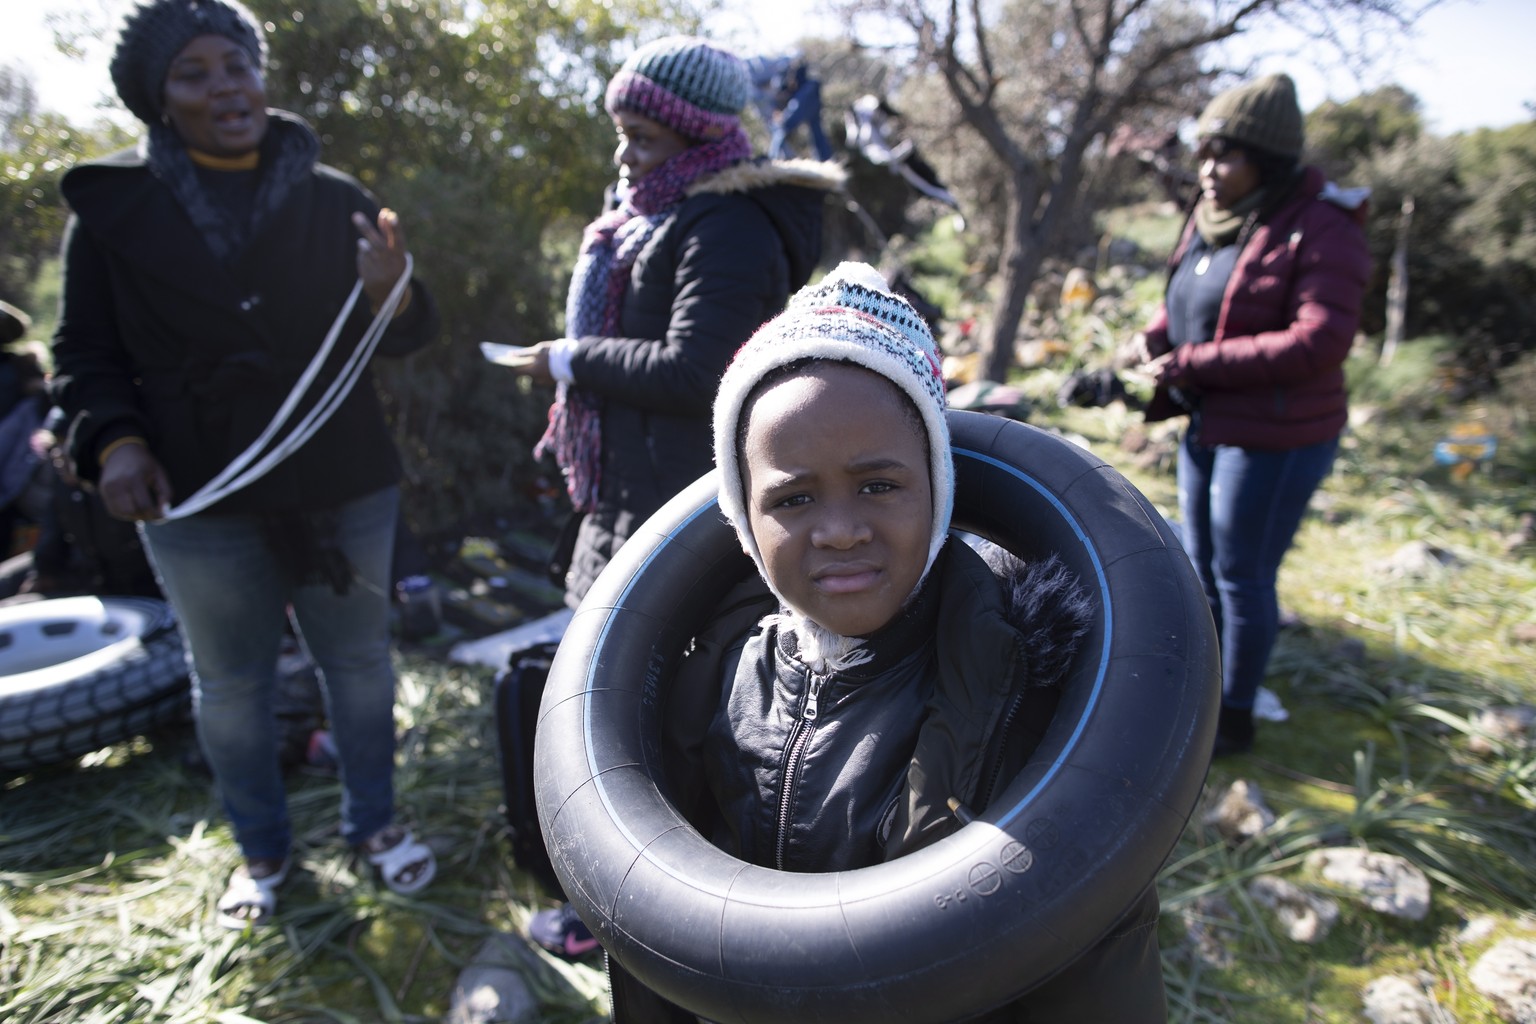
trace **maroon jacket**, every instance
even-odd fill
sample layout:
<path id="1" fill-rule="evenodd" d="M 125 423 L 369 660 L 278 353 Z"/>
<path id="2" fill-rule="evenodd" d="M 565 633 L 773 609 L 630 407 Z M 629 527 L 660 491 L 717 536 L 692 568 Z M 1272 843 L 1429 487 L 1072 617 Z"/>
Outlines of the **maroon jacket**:
<path id="1" fill-rule="evenodd" d="M 1362 202 L 1350 209 L 1323 195 L 1325 179 L 1319 168 L 1307 167 L 1291 198 L 1260 223 L 1249 222 L 1238 237 L 1239 257 L 1227 285 L 1214 339 L 1177 347 L 1167 380 L 1201 403 L 1200 443 L 1282 451 L 1337 437 L 1347 420 L 1347 399 L 1343 366 L 1357 329 L 1362 298 L 1371 263 L 1362 224 L 1367 210 Z M 1169 351 L 1166 308 L 1160 307 L 1146 331 L 1148 350 L 1153 357 Z M 1146 410 L 1147 421 L 1166 419 L 1184 412 L 1160 386 Z M 1191 217 L 1169 264 L 1176 267 L 1187 249 L 1195 228 Z"/>

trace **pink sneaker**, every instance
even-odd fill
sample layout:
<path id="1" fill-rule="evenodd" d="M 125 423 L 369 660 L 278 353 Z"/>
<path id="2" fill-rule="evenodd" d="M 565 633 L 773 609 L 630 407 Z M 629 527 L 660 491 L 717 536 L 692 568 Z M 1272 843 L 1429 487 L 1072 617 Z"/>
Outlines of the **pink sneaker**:
<path id="1" fill-rule="evenodd" d="M 544 948 L 566 959 L 578 959 L 598 949 L 599 943 L 579 917 L 570 903 L 565 903 L 560 908 L 541 911 L 532 916 L 529 926 L 529 937 Z"/>

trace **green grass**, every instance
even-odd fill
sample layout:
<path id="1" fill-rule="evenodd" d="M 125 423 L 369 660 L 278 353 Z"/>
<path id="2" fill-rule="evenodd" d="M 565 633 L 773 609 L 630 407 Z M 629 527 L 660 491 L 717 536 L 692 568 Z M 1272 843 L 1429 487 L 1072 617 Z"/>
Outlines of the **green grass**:
<path id="1" fill-rule="evenodd" d="M 278 926 L 248 935 L 225 932 L 212 923 L 213 906 L 239 856 L 206 780 L 182 765 L 192 737 L 184 728 L 111 748 L 74 765 L 10 779 L 0 805 L 0 1017 L 12 1024 L 71 1022 L 358 1022 L 440 1020 L 458 974 L 489 934 L 521 930 L 531 912 L 544 904 L 535 885 L 511 863 L 503 841 L 497 754 L 488 703 L 491 673 L 402 659 L 400 696 L 402 739 L 398 785 L 403 816 L 435 844 L 440 860 L 440 879 L 415 899 L 392 895 L 352 861 L 334 826 L 339 788 L 331 775 L 305 770 L 289 780 L 300 870 L 282 891 Z M 601 971 L 544 957 L 530 978 L 551 1021 L 591 1021 L 605 1014 Z"/>

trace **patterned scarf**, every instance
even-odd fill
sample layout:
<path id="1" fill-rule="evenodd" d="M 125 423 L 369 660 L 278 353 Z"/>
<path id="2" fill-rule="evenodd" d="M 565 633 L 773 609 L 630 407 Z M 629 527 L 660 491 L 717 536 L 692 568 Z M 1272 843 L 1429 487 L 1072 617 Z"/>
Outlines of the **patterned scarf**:
<path id="1" fill-rule="evenodd" d="M 586 228 L 567 297 L 565 336 L 578 339 L 589 336 L 617 337 L 623 300 L 635 260 L 657 230 L 683 201 L 691 184 L 751 157 L 751 143 L 739 125 L 720 140 L 693 146 L 651 171 L 621 195 L 618 208 L 597 218 Z M 596 395 L 562 382 L 549 412 L 547 428 L 534 450 L 536 458 L 551 450 L 563 474 L 571 501 L 578 512 L 588 513 L 597 507 L 601 460 L 601 401 Z"/>

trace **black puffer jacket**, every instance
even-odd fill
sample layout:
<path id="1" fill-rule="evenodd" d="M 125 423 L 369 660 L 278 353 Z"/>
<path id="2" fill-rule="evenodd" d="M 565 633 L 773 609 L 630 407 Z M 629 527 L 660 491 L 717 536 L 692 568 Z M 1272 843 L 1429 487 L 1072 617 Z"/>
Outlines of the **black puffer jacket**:
<path id="1" fill-rule="evenodd" d="M 65 237 L 63 314 L 54 340 L 54 399 L 69 414 L 68 447 L 80 477 L 90 482 L 98 476 L 97 453 L 122 435 L 143 436 L 170 476 L 174 501 L 184 500 L 258 437 L 314 354 L 357 279 L 354 211 L 376 219 L 380 206 L 352 177 L 318 163 L 228 266 L 218 261 L 171 191 L 134 149 L 72 168 L 63 181 L 62 190 L 74 211 Z M 306 445 L 257 482 L 211 507 L 210 513 L 308 511 L 329 508 L 392 484 L 401 470 L 370 374 L 366 372 L 333 416 Z M 414 280 L 411 306 L 384 331 L 378 355 L 412 352 L 433 338 L 439 321 L 430 293 Z M 366 298 L 361 297 L 311 395 L 332 381 L 371 319 Z M 274 115 L 269 133 L 304 130 Z"/>
<path id="2" fill-rule="evenodd" d="M 565 583 L 568 601 L 577 602 L 623 541 L 670 497 L 712 468 L 710 413 L 719 380 L 736 349 L 809 278 L 820 255 L 823 200 L 828 192 L 841 185 L 842 175 L 833 166 L 812 161 L 768 162 L 743 163 L 697 182 L 675 212 L 656 231 L 635 262 L 620 314 L 621 337 L 581 338 L 571 366 L 576 385 L 603 400 L 601 477 L 597 509 L 583 519 Z"/>
<path id="3" fill-rule="evenodd" d="M 770 622 L 740 637 L 741 623 L 772 607 L 761 588 L 740 587 L 723 604 L 727 612 L 696 641 L 680 669 L 666 710 L 668 771 L 679 807 L 724 850 L 757 865 L 791 871 L 834 871 L 871 865 L 911 852 L 961 828 L 946 804 L 951 796 L 978 813 L 1024 765 L 1054 712 L 1058 689 L 1090 612 L 1071 575 L 1054 560 L 1027 565 L 992 547 L 982 556 L 952 538 L 912 607 L 867 641 L 873 661 L 817 679 L 797 658 L 795 641 Z M 1066 968 L 1012 1003 L 979 1019 L 994 1024 L 1078 1024 L 1089 1021 L 1156 1024 L 1167 1018 L 1156 929 L 1160 907 L 1150 887 L 1099 942 Z M 649 992 L 610 958 L 615 1024 L 670 1024 L 694 1018 Z M 814 683 L 818 707 L 813 725 L 802 714 Z"/>
<path id="4" fill-rule="evenodd" d="M 889 860 L 924 846 L 961 827 L 946 805 L 951 796 L 976 812 L 985 809 L 998 786 L 1021 768 L 1054 710 L 1057 689 L 1089 614 L 1072 578 L 1055 560 L 1025 565 L 995 547 L 988 552 L 1001 573 L 963 542 L 950 542 L 915 603 L 863 645 L 873 656 L 867 664 L 818 676 L 799 659 L 794 635 L 770 623 L 730 648 L 721 669 L 730 676 L 703 744 L 704 774 L 722 816 L 716 844 L 749 862 L 786 871 L 840 871 Z M 814 699 L 815 716 L 804 713 Z"/>

